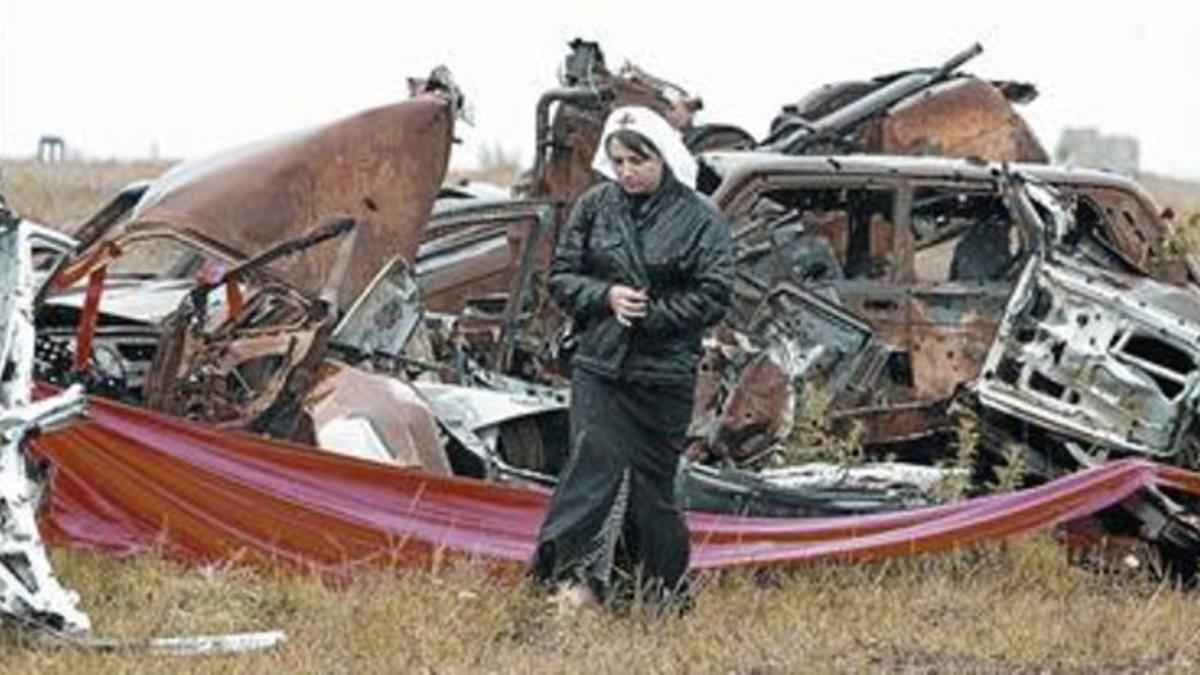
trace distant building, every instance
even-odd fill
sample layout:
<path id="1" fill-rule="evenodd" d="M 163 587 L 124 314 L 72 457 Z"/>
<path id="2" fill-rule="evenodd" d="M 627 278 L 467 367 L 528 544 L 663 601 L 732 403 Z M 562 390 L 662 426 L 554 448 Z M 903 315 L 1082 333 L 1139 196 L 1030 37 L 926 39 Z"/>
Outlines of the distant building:
<path id="1" fill-rule="evenodd" d="M 66 157 L 66 147 L 65 142 L 61 137 L 52 135 L 43 135 L 38 139 L 37 154 L 38 160 L 43 163 L 60 163 L 64 161 Z"/>
<path id="2" fill-rule="evenodd" d="M 1139 170 L 1139 141 L 1132 136 L 1101 134 L 1095 127 L 1065 128 L 1060 137 L 1055 153 L 1056 162 L 1085 168 L 1102 169 L 1130 176 L 1136 175 Z"/>

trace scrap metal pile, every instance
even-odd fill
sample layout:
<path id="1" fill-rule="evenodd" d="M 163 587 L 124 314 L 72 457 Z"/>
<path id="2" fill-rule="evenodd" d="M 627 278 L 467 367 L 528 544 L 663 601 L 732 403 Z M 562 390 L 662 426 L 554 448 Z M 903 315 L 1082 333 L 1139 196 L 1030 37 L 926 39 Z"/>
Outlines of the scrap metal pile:
<path id="1" fill-rule="evenodd" d="M 70 251 L 71 239 L 17 218 L 0 198 L 0 394 L 0 614 L 31 624 L 44 624 L 59 630 L 78 632 L 90 629 L 89 618 L 77 608 L 78 595 L 62 587 L 54 576 L 37 526 L 36 509 L 45 486 L 42 471 L 25 455 L 25 445 L 32 436 L 64 424 L 82 413 L 87 403 L 79 386 L 35 402 L 31 401 L 34 341 L 33 302 L 37 282 L 32 264 L 35 253 L 43 256 L 64 255 Z"/>
<path id="2" fill-rule="evenodd" d="M 96 402 L 93 421 L 38 441 L 62 475 L 47 527 L 65 541 L 108 548 L 137 547 L 158 531 L 193 558 L 227 554 L 287 531 L 263 556 L 330 566 L 312 530 L 245 511 L 311 505 L 351 559 L 385 555 L 394 536 L 512 560 L 528 555 L 529 522 L 568 456 L 565 369 L 559 349 L 563 320 L 547 297 L 546 278 L 557 233 L 576 197 L 597 180 L 590 167 L 607 111 L 622 104 L 650 105 L 676 125 L 702 166 L 699 184 L 734 227 L 737 274 L 733 312 L 705 341 L 688 454 L 678 479 L 687 508 L 725 517 L 696 517 L 697 531 L 749 545 L 727 555 L 743 564 L 834 555 L 868 543 L 824 540 L 822 549 L 771 548 L 770 541 L 820 539 L 812 531 L 861 532 L 872 523 L 904 523 L 878 551 L 908 552 L 979 539 L 929 524 L 966 506 L 946 505 L 946 483 L 966 483 L 972 495 L 1002 466 L 1020 466 L 1024 483 L 1058 496 L 1002 503 L 969 499 L 970 509 L 1043 509 L 1019 524 L 973 530 L 983 538 L 1095 515 L 1110 533 L 1142 535 L 1185 575 L 1193 572 L 1200 539 L 1190 474 L 1109 459 L 1149 459 L 1187 469 L 1200 468 L 1200 303 L 1195 262 L 1166 254 L 1167 223 L 1147 193 L 1123 176 L 1053 166 L 1015 107 L 1037 96 L 1029 83 L 987 81 L 959 72 L 977 46 L 936 67 L 825 86 L 783 107 L 762 141 L 734 125 L 696 125 L 699 98 L 632 65 L 611 73 L 597 44 L 574 41 L 557 86 L 534 105 L 537 151 L 534 166 L 512 194 L 468 186 L 442 187 L 463 96 L 443 68 L 415 84 L 413 97 L 312 130 L 177 166 L 152 183 L 130 186 L 75 230 L 75 252 L 51 267 L 37 306 L 37 378 L 51 386 L 85 385 L 91 393 L 150 411 Z M 1087 489 L 1068 500 L 1056 480 L 1085 468 Z M 223 535 L 199 525 L 216 514 L 232 521 Z M 103 459 L 85 460 L 88 445 L 105 450 Z"/>

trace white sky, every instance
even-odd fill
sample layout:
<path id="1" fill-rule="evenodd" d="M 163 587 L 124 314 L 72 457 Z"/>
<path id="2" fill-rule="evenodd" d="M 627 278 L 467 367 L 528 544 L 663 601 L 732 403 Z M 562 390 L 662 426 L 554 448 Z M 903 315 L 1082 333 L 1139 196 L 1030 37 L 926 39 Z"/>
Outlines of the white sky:
<path id="1" fill-rule="evenodd" d="M 901 68 L 936 64 L 978 39 L 986 49 L 967 69 L 986 77 L 1021 79 L 1037 83 L 1042 96 L 1021 110 L 1051 151 L 1063 126 L 1090 126 L 1140 138 L 1143 169 L 1200 179 L 1200 5 L 1186 0 L 1093 3 L 1011 0 L 1004 2 L 780 2 L 677 3 L 621 0 L 575 2 L 494 1 L 477 3 L 458 1 L 296 3 L 216 0 L 189 2 L 122 0 L 0 0 L 0 156 L 29 156 L 42 133 L 61 134 L 71 148 L 92 157 L 146 157 L 154 145 L 163 157 L 191 157 L 329 119 L 406 96 L 404 80 L 442 62 L 450 66 L 475 108 L 476 126 L 458 131 L 465 143 L 454 151 L 456 165 L 474 164 L 480 145 L 497 143 L 527 160 L 532 156 L 535 100 L 552 85 L 570 39 L 576 36 L 599 40 L 613 69 L 627 59 L 704 97 L 700 121 L 737 123 L 760 137 L 780 105 L 824 82 L 865 77 Z"/>

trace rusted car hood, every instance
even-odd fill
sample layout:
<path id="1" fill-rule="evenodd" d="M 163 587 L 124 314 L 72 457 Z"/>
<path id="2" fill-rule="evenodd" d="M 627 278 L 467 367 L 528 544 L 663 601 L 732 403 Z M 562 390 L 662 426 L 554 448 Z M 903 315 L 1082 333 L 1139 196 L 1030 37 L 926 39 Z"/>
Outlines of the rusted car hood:
<path id="1" fill-rule="evenodd" d="M 352 216 L 359 224 L 353 256 L 336 294 L 343 310 L 362 291 L 382 264 L 397 254 L 413 260 L 421 234 L 446 171 L 452 137 L 454 114 L 453 104 L 441 96 L 427 94 L 405 101 L 369 110 L 323 126 L 274 138 L 177 166 L 151 185 L 121 230 L 126 231 L 155 223 L 185 228 L 249 256 L 280 241 L 300 235 L 335 213 Z M 273 273 L 310 294 L 319 291 L 329 275 L 337 247 L 320 246 L 272 266 Z"/>

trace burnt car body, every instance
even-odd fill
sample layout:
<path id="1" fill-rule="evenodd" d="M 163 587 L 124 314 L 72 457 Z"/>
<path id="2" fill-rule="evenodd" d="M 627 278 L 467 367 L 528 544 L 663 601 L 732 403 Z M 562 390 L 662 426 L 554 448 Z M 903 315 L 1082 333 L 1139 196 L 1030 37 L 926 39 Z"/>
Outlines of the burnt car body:
<path id="1" fill-rule="evenodd" d="M 39 309 L 39 378 L 57 385 L 83 381 L 91 391 L 224 428 L 255 431 L 366 459 L 450 474 L 544 486 L 553 483 L 569 452 L 565 393 L 478 367 L 463 350 L 461 361 L 442 356 L 457 338 L 436 330 L 458 289 L 461 266 L 470 266 L 481 322 L 487 324 L 490 303 L 521 308 L 528 298 L 519 291 L 509 298 L 511 255 L 533 268 L 537 252 L 552 248 L 552 208 L 536 203 L 509 204 L 498 214 L 444 219 L 435 199 L 463 200 L 440 189 L 451 139 L 456 96 L 435 92 L 309 131 L 178 166 L 153 183 L 124 191 L 78 230 L 86 244 L 56 273 Z M 878 481 L 867 491 L 807 484 L 785 488 L 743 471 L 685 468 L 686 491 L 704 496 L 703 506 L 719 510 L 787 515 L 876 511 L 929 502 L 919 491 Z M 470 337 L 472 316 L 454 316 L 455 331 Z M 485 272 L 492 268 L 503 271 L 493 280 Z"/>
<path id="2" fill-rule="evenodd" d="M 1093 265 L 1135 275 L 1167 268 L 1157 263 L 1163 227 L 1153 203 L 1134 184 L 1099 173 L 1020 165 L 1008 168 L 961 160 L 864 156 L 819 158 L 731 153 L 706 158 L 725 178 L 713 198 L 733 223 L 738 261 L 733 327 L 756 335 L 765 330 L 762 303 L 785 305 L 767 316 L 796 315 L 775 289 L 785 283 L 822 292 L 852 317 L 864 323 L 887 352 L 870 372 L 875 379 L 853 378 L 854 387 L 837 392 L 834 409 L 865 424 L 867 444 L 888 445 L 935 432 L 944 421 L 945 404 L 959 387 L 977 377 L 1025 260 L 1046 249 L 1040 216 L 1021 206 L 1023 190 L 1010 184 L 1014 174 L 1045 182 L 1060 190 L 1073 207 L 1072 225 L 1055 246 Z"/>
<path id="3" fill-rule="evenodd" d="M 397 256 L 412 257 L 446 169 L 460 94 L 445 81 L 411 99 L 360 113 L 337 122 L 180 165 L 146 187 L 124 192 L 78 229 L 83 248 L 57 272 L 39 308 L 41 377 L 54 381 L 85 380 L 94 389 L 164 411 L 312 443 L 330 420 L 314 417 L 314 412 L 338 413 L 338 405 L 305 406 L 306 397 L 332 375 L 322 369 L 337 322 L 385 265 Z M 385 443 L 392 458 L 407 463 L 440 452 L 433 416 L 425 414 L 397 415 L 399 429 Z M 412 409 L 410 397 L 394 391 L 396 410 Z M 448 471 L 444 458 L 428 465 Z M 342 225 L 330 230 L 331 217 Z"/>
<path id="4" fill-rule="evenodd" d="M 696 114 L 703 109 L 703 100 L 680 86 L 629 63 L 612 72 L 598 43 L 575 39 L 559 72 L 559 86 L 544 93 L 535 106 L 535 161 L 529 180 L 518 189 L 520 196 L 557 201 L 560 206 L 569 204 L 595 180 L 590 168 L 605 118 L 612 109 L 624 105 L 643 105 L 660 113 L 677 128 L 694 155 L 715 150 L 755 150 L 780 153 L 821 155 L 857 153 L 960 157 L 973 157 L 991 161 L 1045 163 L 1049 157 L 1015 107 L 1036 99 L 1036 88 L 1026 82 L 988 81 L 961 72 L 960 68 L 983 51 L 978 43 L 933 68 L 917 68 L 872 78 L 822 85 L 786 106 L 771 120 L 769 136 L 759 140 L 742 128 L 724 123 L 696 123 Z M 701 167 L 698 188 L 710 193 L 721 180 Z"/>
<path id="5" fill-rule="evenodd" d="M 730 328 L 756 336 L 786 328 L 768 325 L 781 317 L 826 316 L 826 328 L 840 322 L 840 335 L 822 334 L 825 342 L 873 343 L 852 388 L 840 394 L 836 410 L 867 425 L 867 444 L 888 445 L 944 431 L 950 422 L 944 411 L 954 391 L 978 375 L 1025 259 L 1040 247 L 1041 226 L 1020 215 L 1002 189 L 1002 167 L 974 161 L 861 155 L 814 157 L 754 152 L 708 153 L 701 158 L 723 181 L 711 197 L 734 225 L 738 276 Z M 422 285 L 431 291 L 430 309 L 458 316 L 457 337 L 472 342 L 475 356 L 490 367 L 524 378 L 553 382 L 559 374 L 551 346 L 558 323 L 543 286 L 557 226 L 553 201 L 456 200 L 435 212 L 428 234 L 448 233 L 422 244 L 416 268 Z M 1102 172 L 1017 164 L 1008 171 L 1053 185 L 1070 205 L 1073 225 L 1060 244 L 1093 264 L 1127 274 L 1151 275 L 1176 284 L 1190 279 L 1186 266 L 1164 258 L 1161 243 L 1167 226 L 1152 199 L 1131 180 Z M 1006 231 L 1003 257 L 990 255 L 997 239 L 981 233 L 981 224 L 990 219 Z M 451 242 L 465 239 L 471 233 L 470 244 L 453 251 Z M 761 414 L 775 417 L 783 400 Z M 755 418 L 750 426 L 767 425 L 767 420 Z"/>
<path id="6" fill-rule="evenodd" d="M 43 304 L 49 336 L 61 354 L 43 370 L 47 377 L 105 371 L 100 383 L 159 410 L 307 442 L 328 449 L 445 473 L 548 485 L 568 454 L 562 366 L 554 344 L 562 320 L 547 298 L 545 277 L 558 230 L 576 195 L 596 180 L 589 165 L 606 108 L 635 101 L 672 114 L 688 99 L 677 87 L 632 68 L 611 76 L 585 45 L 577 45 L 561 88 L 538 101 L 538 163 L 515 199 L 437 189 L 449 145 L 454 97 L 437 96 L 408 118 L 433 161 L 403 174 L 391 159 L 343 157 L 342 144 L 369 137 L 332 129 L 302 139 L 287 152 L 242 152 L 200 171 L 183 167 L 137 199 L 123 220 L 104 209 L 83 231 L 98 233 L 59 277 L 61 287 L 89 279 L 75 310 L 67 293 Z M 993 454 L 1001 455 L 1014 438 L 1047 461 L 1042 477 L 1079 465 L 1078 457 L 1132 450 L 1080 443 L 1067 424 L 1051 429 L 1019 405 L 997 406 L 1004 392 L 982 385 L 1004 357 L 1028 279 L 1060 270 L 1059 256 L 1102 276 L 1135 278 L 1151 300 L 1173 297 L 1155 278 L 1186 285 L 1191 271 L 1161 254 L 1165 226 L 1153 202 L 1131 181 L 1100 173 L 959 159 L 856 155 L 804 155 L 743 150 L 702 153 L 706 189 L 734 226 L 738 275 L 733 313 L 707 343 L 698 383 L 690 456 L 680 477 L 686 502 L 713 510 L 781 515 L 864 512 L 927 503 L 931 496 L 898 471 L 893 478 L 855 483 L 856 469 L 841 467 L 836 478 L 806 482 L 771 468 L 792 439 L 797 408 L 819 388 L 828 392 L 835 437 L 857 427 L 867 451 L 931 462 L 941 458 L 963 408 L 983 418 Z M 102 272 L 142 235 L 183 239 L 200 253 L 174 268 L 178 308 L 156 319 L 106 313 L 97 299 L 115 287 Z M 827 100 L 826 127 L 803 152 L 844 144 L 905 110 L 903 100 L 960 81 L 949 66 L 885 79 L 839 104 Z M 105 368 L 96 346 L 105 345 L 105 330 L 141 331 L 155 340 L 152 366 Z M 1190 428 L 1193 381 L 1189 370 L 1175 377 L 1182 389 L 1150 403 L 1162 427 Z M 1191 432 L 1174 431 L 1155 456 L 1184 459 Z M 1003 159 L 1040 159 L 1033 147 L 1006 139 L 997 149 Z M 1171 522 L 1178 504 L 1149 503 L 1135 518 Z M 302 234 L 336 213 L 352 225 L 326 237 Z M 1155 314 L 1192 322 L 1191 308 L 1163 301 Z M 273 234 L 261 242 L 227 226 L 239 220 Z M 1126 391 L 1157 384 L 1152 369 L 1125 379 Z M 405 201 L 379 201 L 398 178 L 410 191 Z M 1027 373 L 998 381 L 1018 390 L 1036 380 Z M 907 150 L 949 152 L 950 145 L 916 143 Z M 85 328 L 52 335 L 72 315 Z M 272 178 L 242 185 L 238 170 Z M 124 374 L 145 372 L 140 388 Z M 1049 374 L 1067 391 L 1067 373 Z"/>
<path id="7" fill-rule="evenodd" d="M 605 116 L 617 105 L 648 105 L 676 125 L 696 153 L 729 146 L 740 152 L 701 154 L 700 190 L 710 193 L 722 208 L 734 208 L 733 165 L 762 167 L 764 172 L 837 175 L 841 155 L 828 155 L 829 151 L 970 157 L 977 162 L 944 165 L 947 180 L 959 173 L 985 181 L 988 168 L 973 168 L 982 160 L 1022 162 L 1018 169 L 1052 183 L 1074 203 L 1078 235 L 1094 256 L 1110 256 L 1108 263 L 1179 283 L 1192 275 L 1180 262 L 1167 261 L 1160 249 L 1167 226 L 1149 196 L 1130 180 L 1101 173 L 1037 166 L 1048 157 L 1014 107 L 1037 96 L 1031 84 L 1004 81 L 988 82 L 960 73 L 959 68 L 982 50 L 976 45 L 938 67 L 905 71 L 876 78 L 821 86 L 785 109 L 772 125 L 772 135 L 761 142 L 727 125 L 695 125 L 694 116 L 703 102 L 679 86 L 628 64 L 614 73 L 609 70 L 598 44 L 576 39 L 560 72 L 560 87 L 544 92 L 535 109 L 537 154 L 531 174 L 510 200 L 457 198 L 439 201 L 416 263 L 430 310 L 471 318 L 461 328 L 488 351 L 487 365 L 528 378 L 548 380 L 556 376 L 552 336 L 561 324 L 544 295 L 544 277 L 558 229 L 575 198 L 597 180 L 590 167 Z M 906 172 L 903 159 L 885 159 L 866 173 Z M 787 169 L 784 154 L 819 156 Z M 522 246 L 530 238 L 537 238 L 535 246 Z"/>
<path id="8" fill-rule="evenodd" d="M 1152 199 L 1131 180 L 1106 173 L 1036 165 L 999 165 L 972 160 L 856 155 L 814 157 L 743 151 L 705 153 L 700 158 L 721 181 L 711 196 L 734 227 L 736 270 L 733 312 L 712 336 L 700 368 L 689 452 L 700 462 L 758 468 L 768 475 L 773 459 L 795 443 L 796 412 L 817 389 L 826 393 L 833 426 L 827 440 L 855 436 L 876 459 L 892 455 L 929 464 L 947 460 L 964 415 L 981 424 L 980 472 L 1021 453 L 1029 479 L 1042 480 L 1115 456 L 1144 456 L 1195 468 L 1198 343 L 1189 337 L 1200 324 L 1200 308 L 1190 261 L 1171 259 L 1162 248 L 1167 226 Z M 473 295 L 469 280 L 455 286 L 459 305 L 447 307 L 472 328 L 453 332 L 476 358 L 524 378 L 554 383 L 562 374 L 554 352 L 555 309 L 545 300 L 546 235 L 533 238 L 497 227 L 495 241 L 534 241 L 526 250 L 512 249 L 507 270 L 513 283 L 505 304 L 486 302 L 495 293 Z M 1184 516 L 1196 508 L 1160 494 L 1118 508 L 1113 530 L 1146 534 L 1187 570 L 1193 567 L 1200 534 Z M 437 214 L 468 230 L 470 219 L 507 212 L 509 203 L 459 202 Z M 532 218 L 512 228 L 531 233 L 551 226 Z M 502 273 L 489 267 L 490 284 Z"/>

